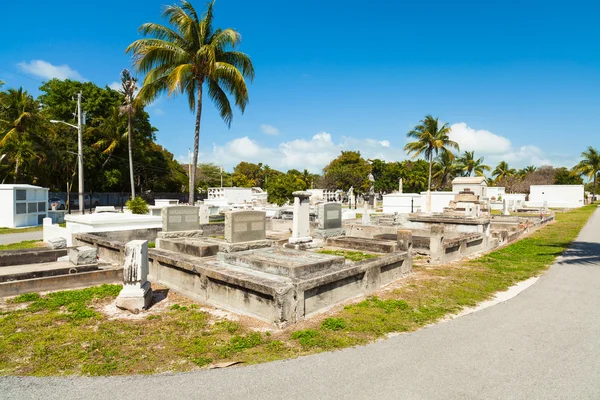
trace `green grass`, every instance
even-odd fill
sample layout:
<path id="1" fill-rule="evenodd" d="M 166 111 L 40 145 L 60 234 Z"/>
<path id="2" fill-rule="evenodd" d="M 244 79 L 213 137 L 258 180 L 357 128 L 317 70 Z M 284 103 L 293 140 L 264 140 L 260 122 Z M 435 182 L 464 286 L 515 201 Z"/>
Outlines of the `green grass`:
<path id="1" fill-rule="evenodd" d="M 34 248 L 44 247 L 44 243 L 42 241 L 38 240 L 30 240 L 28 241 L 23 241 L 21 242 L 4 245 L 0 245 L 0 251 L 11 250 L 16 250 Z"/>
<path id="2" fill-rule="evenodd" d="M 155 248 L 155 242 L 148 242 L 148 246 L 149 250 L 151 248 Z"/>
<path id="3" fill-rule="evenodd" d="M 37 227 L 18 228 L 14 228 L 0 227 L 0 234 L 6 234 L 21 233 L 37 231 L 42 231 L 44 227 L 41 226 Z"/>
<path id="4" fill-rule="evenodd" d="M 333 255 L 338 256 L 342 256 L 349 260 L 354 261 L 360 261 L 368 259 L 371 259 L 379 257 L 379 255 L 375 254 L 356 251 L 344 250 L 333 250 L 323 249 L 316 252 L 323 254 Z"/>
<path id="5" fill-rule="evenodd" d="M 141 374 L 189 370 L 222 361 L 263 362 L 293 357 L 368 343 L 389 333 L 413 331 L 482 301 L 522 280 L 541 274 L 576 236 L 596 207 L 592 206 L 556 215 L 557 222 L 547 226 L 518 242 L 471 261 L 432 268 L 416 266 L 414 274 L 404 279 L 398 289 L 386 291 L 328 314 L 326 318 L 317 318 L 304 322 L 302 328 L 261 333 L 253 330 L 243 322 L 218 319 L 200 310 L 198 306 L 184 298 L 161 311 L 136 320 L 110 319 L 99 310 L 119 293 L 120 285 L 105 285 L 97 288 L 51 293 L 46 295 L 26 294 L 13 299 L 8 306 L 19 307 L 6 312 L 0 307 L 0 375 L 106 375 Z"/>

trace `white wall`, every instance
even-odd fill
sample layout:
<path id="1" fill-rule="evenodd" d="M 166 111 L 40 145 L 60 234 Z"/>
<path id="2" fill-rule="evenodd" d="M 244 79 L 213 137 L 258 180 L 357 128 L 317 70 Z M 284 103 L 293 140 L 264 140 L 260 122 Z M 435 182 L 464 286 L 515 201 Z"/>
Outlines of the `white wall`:
<path id="1" fill-rule="evenodd" d="M 414 193 L 394 193 L 390 194 L 383 195 L 383 213 L 389 214 L 393 214 L 395 212 L 401 213 L 420 212 L 421 208 L 424 203 L 421 195 Z M 411 211 L 411 200 L 412 202 L 412 211 Z"/>
<path id="2" fill-rule="evenodd" d="M 531 207 L 542 207 L 546 201 L 549 208 L 571 208 L 582 207 L 584 204 L 584 185 L 531 185 L 529 199 L 527 205 Z"/>
<path id="3" fill-rule="evenodd" d="M 450 201 L 454 200 L 454 199 L 458 192 L 431 192 L 431 212 L 438 213 L 442 213 L 444 209 L 449 206 Z M 427 192 L 421 192 L 422 201 L 423 208 L 425 207 L 426 203 L 427 196 Z"/>
<path id="4" fill-rule="evenodd" d="M 505 195 L 505 188 L 503 187 L 485 187 L 484 192 L 484 197 L 490 199 L 494 196 L 496 200 L 501 196 L 504 197 Z"/>

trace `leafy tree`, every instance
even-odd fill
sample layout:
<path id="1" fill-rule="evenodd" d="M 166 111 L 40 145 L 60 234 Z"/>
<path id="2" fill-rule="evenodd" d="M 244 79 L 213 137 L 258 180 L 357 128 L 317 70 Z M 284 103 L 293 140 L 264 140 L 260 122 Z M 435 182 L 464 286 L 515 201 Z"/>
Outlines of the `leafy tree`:
<path id="1" fill-rule="evenodd" d="M 459 163 L 453 153 L 449 151 L 442 151 L 435 159 L 433 167 L 433 178 L 435 183 L 436 189 L 447 189 L 451 186 L 451 182 L 455 177 L 460 175 L 465 169 L 464 164 Z"/>
<path id="2" fill-rule="evenodd" d="M 39 164 L 33 160 L 40 161 L 45 159 L 41 151 L 43 141 L 40 136 L 47 128 L 40 115 L 38 102 L 26 91 L 20 89 L 9 89 L 5 92 L 0 92 L 0 143 L 1 153 L 15 164 L 13 177 L 15 184 L 19 180 L 20 167 L 26 167 L 30 164 Z M 28 181 L 32 181 L 34 177 L 29 177 Z"/>
<path id="3" fill-rule="evenodd" d="M 239 187 L 252 187 L 261 186 L 263 180 L 263 176 L 262 163 L 256 164 L 242 161 L 235 167 L 232 175 L 233 185 Z"/>
<path id="4" fill-rule="evenodd" d="M 475 160 L 474 151 L 465 151 L 462 157 L 457 160 L 460 164 L 465 175 L 466 176 L 472 176 L 474 172 L 476 176 L 484 176 L 484 171 L 489 171 L 492 169 L 487 165 L 483 164 L 484 159 L 485 158 L 481 157 Z"/>
<path id="5" fill-rule="evenodd" d="M 292 193 L 295 191 L 306 190 L 307 186 L 306 182 L 303 178 L 303 175 L 297 171 L 290 170 L 285 174 L 278 175 L 271 180 L 268 186 L 268 202 L 281 206 L 289 202 L 293 201 L 293 197 Z"/>
<path id="6" fill-rule="evenodd" d="M 353 186 L 355 193 L 359 194 L 367 192 L 370 186 L 368 176 L 372 168 L 368 161 L 361 157 L 360 152 L 356 151 L 342 151 L 340 156 L 330 162 L 327 166 L 323 168 L 323 177 L 328 189 L 335 190 L 340 189 L 346 192 Z"/>
<path id="7" fill-rule="evenodd" d="M 447 123 L 443 124 L 440 128 L 438 118 L 434 118 L 428 114 L 414 129 L 407 133 L 407 137 L 415 140 L 405 145 L 404 150 L 413 155 L 413 159 L 422 155 L 429 161 L 429 169 L 427 190 L 431 190 L 431 184 L 433 160 L 434 155 L 437 156 L 441 151 L 449 150 L 453 148 L 459 150 L 459 144 L 449 138 L 449 134 L 451 130 Z"/>
<path id="8" fill-rule="evenodd" d="M 207 10 L 201 19 L 191 4 L 183 0 L 180 6 L 166 6 L 163 15 L 175 29 L 153 23 L 145 23 L 140 28 L 140 32 L 147 37 L 136 41 L 127 47 L 126 52 L 133 53 L 135 66 L 141 73 L 146 73 L 141 90 L 138 96 L 145 103 L 151 102 L 161 93 L 166 92 L 170 95 L 174 93 L 186 93 L 191 112 L 196 112 L 196 119 L 193 156 L 192 165 L 197 165 L 200 127 L 203 99 L 203 88 L 206 87 L 209 98 L 214 102 L 223 120 L 230 126 L 233 114 L 226 92 L 232 93 L 236 104 L 243 112 L 248 102 L 248 95 L 245 78 L 254 79 L 254 70 L 250 59 L 246 54 L 233 50 L 241 41 L 241 35 L 233 29 L 213 29 L 213 2 L 208 4 Z M 189 182 L 189 199 L 191 205 L 194 201 L 195 168 L 193 167 Z"/>
<path id="9" fill-rule="evenodd" d="M 583 184 L 583 179 L 572 171 L 564 167 L 555 169 L 554 181 L 553 184 L 562 185 L 574 185 Z"/>
<path id="10" fill-rule="evenodd" d="M 424 160 L 408 161 L 402 161 L 402 175 L 404 192 L 409 193 L 419 193 L 428 189 L 427 188 L 429 174 L 428 172 L 429 168 L 429 163 Z"/>
<path id="11" fill-rule="evenodd" d="M 135 200 L 135 191 L 133 167 L 132 146 L 132 117 L 136 110 L 137 105 L 134 101 L 135 93 L 137 89 L 137 79 L 131 75 L 127 69 L 124 69 L 121 73 L 121 88 L 120 92 L 124 97 L 124 101 L 120 109 L 121 113 L 127 115 L 127 132 L 128 146 L 129 166 L 130 174 L 131 198 Z"/>
<path id="12" fill-rule="evenodd" d="M 516 170 L 509 167 L 508 163 L 504 162 L 506 161 L 501 161 L 497 166 L 492 173 L 492 176 L 494 176 L 496 180 L 501 180 L 516 175 Z"/>
<path id="13" fill-rule="evenodd" d="M 600 153 L 596 149 L 591 146 L 589 146 L 587 150 L 581 153 L 582 160 L 574 167 L 574 173 L 580 176 L 584 176 L 593 182 L 592 188 L 592 192 L 594 195 L 594 202 L 596 197 L 595 195 L 597 191 L 597 178 L 600 172 Z"/>

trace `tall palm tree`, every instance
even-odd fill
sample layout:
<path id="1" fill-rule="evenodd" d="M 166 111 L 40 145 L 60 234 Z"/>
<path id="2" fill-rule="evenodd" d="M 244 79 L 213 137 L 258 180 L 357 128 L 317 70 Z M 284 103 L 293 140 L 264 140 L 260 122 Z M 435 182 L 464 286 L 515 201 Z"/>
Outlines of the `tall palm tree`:
<path id="1" fill-rule="evenodd" d="M 121 73 L 121 90 L 118 91 L 125 96 L 124 104 L 120 108 L 120 112 L 127 115 L 127 135 L 128 143 L 129 165 L 130 174 L 131 194 L 131 198 L 135 199 L 135 192 L 134 177 L 132 155 L 132 117 L 136 110 L 135 93 L 137 89 L 137 78 L 133 77 L 127 69 L 124 69 Z"/>
<path id="2" fill-rule="evenodd" d="M 95 142 L 92 147 L 102 150 L 102 153 L 108 156 L 101 166 L 104 168 L 110 159 L 116 149 L 128 135 L 128 132 L 123 128 L 124 122 L 122 115 L 118 107 L 112 107 L 109 113 L 106 117 L 99 118 L 100 122 L 98 126 L 88 129 L 89 134 L 99 135 L 100 139 Z"/>
<path id="3" fill-rule="evenodd" d="M 443 151 L 453 148 L 459 151 L 459 144 L 449 138 L 449 134 L 451 130 L 447 123 L 443 124 L 440 128 L 438 118 L 434 118 L 428 114 L 414 129 L 407 133 L 407 137 L 416 140 L 406 144 L 403 149 L 409 153 L 413 153 L 413 159 L 423 155 L 429 162 L 429 168 L 427 198 L 427 211 L 430 211 L 431 202 L 430 197 L 433 157 Z"/>
<path id="4" fill-rule="evenodd" d="M 36 158 L 37 154 L 34 148 L 34 143 L 25 136 L 21 137 L 11 136 L 5 143 L 2 149 L 5 154 L 7 154 L 15 161 L 14 178 L 14 184 L 18 183 L 19 171 L 21 166 L 27 161 Z"/>
<path id="5" fill-rule="evenodd" d="M 454 154 L 449 151 L 443 151 L 434 159 L 433 170 L 433 177 L 436 183 L 436 189 L 448 187 L 450 183 L 455 177 L 460 175 L 463 169 L 462 165 L 458 163 Z"/>
<path id="6" fill-rule="evenodd" d="M 493 175 L 497 181 L 499 181 L 508 177 L 514 176 L 516 174 L 516 170 L 510 168 L 507 162 L 503 161 L 501 161 L 496 167 L 492 173 L 492 177 Z"/>
<path id="7" fill-rule="evenodd" d="M 465 151 L 462 157 L 459 158 L 459 163 L 461 164 L 463 172 L 467 176 L 472 176 L 474 172 L 476 176 L 484 176 L 484 171 L 489 171 L 492 169 L 487 165 L 483 164 L 484 159 L 485 158 L 481 157 L 475 160 L 474 151 Z"/>
<path id="8" fill-rule="evenodd" d="M 193 165 L 197 165 L 199 140 L 204 87 L 209 97 L 213 101 L 225 123 L 230 126 L 233 114 L 231 105 L 226 92 L 232 95 L 236 104 L 243 113 L 249 100 L 245 78 L 254 79 L 254 69 L 250 58 L 244 53 L 232 50 L 241 42 L 241 35 L 233 29 L 212 29 L 214 1 L 208 4 L 207 10 L 200 18 L 191 4 L 184 0 L 180 5 L 166 6 L 163 15 L 175 29 L 153 23 L 145 23 L 140 28 L 140 32 L 148 37 L 135 41 L 125 51 L 133 53 L 135 67 L 140 72 L 146 74 L 138 97 L 145 103 L 152 102 L 160 93 L 177 93 L 186 94 L 190 110 L 196 114 L 193 160 Z M 194 186 L 196 170 L 192 168 L 189 182 L 189 203 L 194 204 Z"/>
<path id="9" fill-rule="evenodd" d="M 598 174 L 600 173 L 600 153 L 596 149 L 591 146 L 589 146 L 587 150 L 581 153 L 582 160 L 574 167 L 574 172 L 580 175 L 585 175 L 589 180 L 593 180 L 593 202 L 596 198 L 596 187 Z"/>

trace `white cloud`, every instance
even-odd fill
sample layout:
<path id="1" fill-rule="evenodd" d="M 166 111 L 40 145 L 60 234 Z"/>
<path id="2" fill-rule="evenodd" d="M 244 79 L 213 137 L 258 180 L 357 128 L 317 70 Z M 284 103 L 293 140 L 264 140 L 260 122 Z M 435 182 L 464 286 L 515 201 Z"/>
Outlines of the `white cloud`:
<path id="1" fill-rule="evenodd" d="M 500 136 L 486 130 L 476 130 L 470 127 L 464 122 L 451 124 L 451 133 L 449 134 L 450 138 L 459 144 L 461 151 L 475 151 L 476 153 L 495 154 L 499 154 L 509 152 L 511 149 L 511 142 L 506 137 Z"/>
<path id="2" fill-rule="evenodd" d="M 241 161 L 267 164 L 273 168 L 285 171 L 292 168 L 301 170 L 306 169 L 312 172 L 319 172 L 333 159 L 340 155 L 342 150 L 359 150 L 364 158 L 378 158 L 391 161 L 403 158 L 404 154 L 403 150 L 392 147 L 391 143 L 386 140 L 379 141 L 375 139 L 361 139 L 343 136 L 339 142 L 334 141 L 331 134 L 326 132 L 321 132 L 314 135 L 309 139 L 297 139 L 280 143 L 272 147 L 262 147 L 259 142 L 248 137 L 237 138 L 223 145 L 213 145 L 213 152 L 202 154 L 199 158 L 201 162 L 212 162 L 218 165 L 224 165 L 229 171 Z"/>
<path id="3" fill-rule="evenodd" d="M 107 86 L 111 88 L 112 89 L 117 91 L 121 90 L 122 87 L 121 82 L 114 81 Z"/>
<path id="4" fill-rule="evenodd" d="M 43 60 L 33 60 L 29 62 L 22 61 L 16 65 L 24 72 L 46 79 L 56 78 L 61 80 L 70 79 L 85 81 L 86 79 L 82 77 L 79 73 L 67 65 L 56 66 Z"/>
<path id="5" fill-rule="evenodd" d="M 277 135 L 279 134 L 279 130 L 275 127 L 271 125 L 267 124 L 262 124 L 261 126 L 260 124 L 260 129 L 262 132 L 263 133 L 269 135 Z"/>

